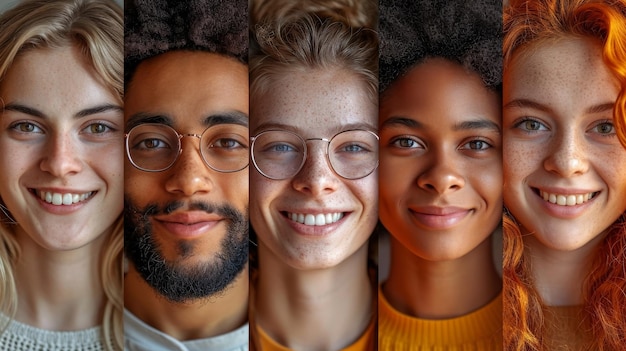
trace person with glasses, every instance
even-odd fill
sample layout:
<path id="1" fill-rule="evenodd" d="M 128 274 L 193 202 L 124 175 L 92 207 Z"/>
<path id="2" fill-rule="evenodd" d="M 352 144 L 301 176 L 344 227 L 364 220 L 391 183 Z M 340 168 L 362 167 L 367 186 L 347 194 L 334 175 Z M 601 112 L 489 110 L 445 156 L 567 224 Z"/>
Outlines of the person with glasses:
<path id="1" fill-rule="evenodd" d="M 123 347 L 122 312 L 123 180 L 123 15 L 121 6 L 110 0 L 27 0 L 18 2 L 0 16 L 0 200 L 0 350 L 81 351 L 121 351 Z"/>
<path id="2" fill-rule="evenodd" d="M 502 156 L 501 107 L 502 67 L 501 2 L 497 0 L 465 1 L 433 0 L 385 0 L 380 3 L 381 20 L 380 25 L 381 42 L 380 71 L 381 90 L 379 122 L 381 144 L 380 157 L 380 220 L 390 233 L 390 272 L 379 291 L 379 349 L 384 350 L 446 350 L 487 351 L 502 350 L 502 282 L 494 258 L 492 240 L 499 231 L 502 215 Z"/>
<path id="3" fill-rule="evenodd" d="M 248 170 L 250 142 L 248 128 L 248 34 L 246 1 L 212 1 L 180 2 L 136 0 L 127 2 L 125 44 L 126 65 L 125 138 L 125 252 L 129 260 L 124 289 L 125 321 L 125 350 L 162 350 L 248 350 Z"/>
<path id="4" fill-rule="evenodd" d="M 349 11 L 340 6 L 329 11 L 330 2 L 300 3 L 297 8 L 286 4 L 277 8 L 271 1 L 258 6 L 251 16 L 258 19 L 254 32 L 258 51 L 251 53 L 250 71 L 251 83 L 251 190 L 250 217 L 257 247 L 251 248 L 253 264 L 250 314 L 251 332 L 251 347 L 257 350 L 373 350 L 376 346 L 376 320 L 375 275 L 368 272 L 368 240 L 377 222 L 377 168 L 378 164 L 377 107 L 377 35 L 366 23 L 350 22 L 339 14 L 360 10 L 355 4 Z"/>

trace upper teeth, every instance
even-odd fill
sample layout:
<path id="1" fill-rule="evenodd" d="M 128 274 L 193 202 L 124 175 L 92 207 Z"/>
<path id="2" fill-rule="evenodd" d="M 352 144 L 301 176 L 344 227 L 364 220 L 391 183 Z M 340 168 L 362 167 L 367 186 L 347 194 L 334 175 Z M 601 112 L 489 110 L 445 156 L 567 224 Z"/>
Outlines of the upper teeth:
<path id="1" fill-rule="evenodd" d="M 337 213 L 315 214 L 287 213 L 287 216 L 292 220 L 299 223 L 311 226 L 322 226 L 328 224 L 335 223 L 343 217 L 343 213 L 339 212 Z"/>
<path id="2" fill-rule="evenodd" d="M 44 191 L 38 191 L 40 198 L 44 201 L 51 204 L 56 205 L 71 205 L 83 201 L 91 196 L 94 192 L 89 192 L 81 194 L 67 193 L 56 193 Z"/>
<path id="3" fill-rule="evenodd" d="M 555 204 L 563 206 L 573 206 L 581 204 L 589 200 L 594 197 L 595 193 L 577 194 L 570 195 L 560 194 L 555 194 L 546 192 L 540 190 L 540 194 L 544 200 L 549 202 Z"/>

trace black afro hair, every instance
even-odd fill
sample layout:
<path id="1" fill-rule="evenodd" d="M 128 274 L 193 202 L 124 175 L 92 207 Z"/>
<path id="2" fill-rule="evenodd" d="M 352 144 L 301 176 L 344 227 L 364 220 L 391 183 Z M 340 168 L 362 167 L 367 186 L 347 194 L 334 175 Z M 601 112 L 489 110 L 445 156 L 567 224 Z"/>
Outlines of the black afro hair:
<path id="1" fill-rule="evenodd" d="M 249 40 L 248 31 L 248 0 L 127 0 L 125 6 L 125 81 L 127 85 L 137 66 L 145 59 L 173 50 L 187 50 L 213 52 L 234 58 L 247 65 Z"/>
<path id="2" fill-rule="evenodd" d="M 395 80 L 404 74 L 411 68 L 429 58 L 443 58 L 457 63 L 478 74 L 489 89 L 500 91 L 502 82 L 502 0 L 497 0 L 380 0 L 380 17 L 379 30 L 381 39 L 379 67 L 380 71 L 380 93 L 383 94 L 386 88 Z"/>

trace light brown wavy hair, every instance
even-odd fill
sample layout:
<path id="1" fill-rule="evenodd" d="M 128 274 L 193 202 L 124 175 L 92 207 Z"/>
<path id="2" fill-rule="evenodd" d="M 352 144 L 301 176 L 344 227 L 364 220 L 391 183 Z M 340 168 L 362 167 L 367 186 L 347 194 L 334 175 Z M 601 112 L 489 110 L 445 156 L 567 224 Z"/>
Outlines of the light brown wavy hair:
<path id="1" fill-rule="evenodd" d="M 43 48 L 54 48 L 77 46 L 106 86 L 118 99 L 120 106 L 123 102 L 123 10 L 111 0 L 28 0 L 7 11 L 0 16 L 0 84 L 17 57 L 27 51 Z M 123 305 L 122 278 L 123 220 L 121 215 L 112 223 L 113 233 L 105 240 L 100 257 L 100 277 L 106 298 L 102 327 L 103 333 L 102 338 L 108 351 L 123 349 L 123 330 L 122 317 Z M 3 210 L 0 214 L 0 310 L 12 318 L 16 312 L 18 296 L 13 273 L 13 266 L 20 254 L 20 249 L 14 237 L 12 218 L 0 200 L 0 205 Z M 7 325 L 0 326 L 1 332 Z"/>
<path id="2" fill-rule="evenodd" d="M 526 50 L 529 46 L 559 38 L 570 37 L 592 38 L 601 43 L 604 63 L 618 81 L 621 87 L 614 109 L 614 121 L 621 143 L 626 147 L 626 4 L 623 0 L 511 0 L 509 6 L 504 9 L 504 43 L 503 48 L 505 73 L 514 56 Z M 626 344 L 626 212 L 610 227 L 604 241 L 598 246 L 589 275 L 585 278 L 583 287 L 584 313 L 585 323 L 591 327 L 591 344 L 585 346 L 590 350 L 606 351 L 623 349 Z M 504 332 L 505 350 L 518 350 L 549 351 L 542 347 L 543 311 L 545 306 L 533 284 L 529 258 L 524 255 L 524 245 L 520 228 L 511 215 L 507 213 L 504 217 L 504 259 L 503 263 L 504 293 Z"/>

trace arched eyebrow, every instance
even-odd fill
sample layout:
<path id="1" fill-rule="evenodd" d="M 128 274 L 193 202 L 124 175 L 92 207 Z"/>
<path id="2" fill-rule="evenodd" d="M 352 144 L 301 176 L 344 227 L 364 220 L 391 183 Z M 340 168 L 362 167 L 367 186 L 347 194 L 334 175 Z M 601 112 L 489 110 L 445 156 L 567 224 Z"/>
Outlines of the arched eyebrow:
<path id="1" fill-rule="evenodd" d="M 501 129 L 498 124 L 490 120 L 482 118 L 478 118 L 473 120 L 465 121 L 456 124 L 453 128 L 454 131 L 473 130 L 482 129 L 491 130 L 497 133 L 501 133 Z M 381 129 L 388 127 L 398 126 L 411 128 L 414 129 L 424 129 L 426 128 L 423 123 L 407 117 L 393 117 L 384 121 L 381 126 Z"/>
<path id="2" fill-rule="evenodd" d="M 548 113 L 552 113 L 553 110 L 548 106 L 539 102 L 528 99 L 514 99 L 503 106 L 503 109 L 522 108 L 528 108 Z M 601 103 L 590 106 L 584 111 L 588 114 L 592 114 L 606 112 L 614 110 L 615 102 L 604 102 L 606 103 Z"/>
<path id="3" fill-rule="evenodd" d="M 236 124 L 248 127 L 249 118 L 245 113 L 238 111 L 230 111 L 226 112 L 220 112 L 209 115 L 202 120 L 202 124 L 206 127 L 222 124 Z M 173 128 L 176 124 L 176 118 L 166 114 L 140 112 L 130 116 L 126 123 L 126 129 L 129 130 L 138 125 L 148 123 L 152 123 L 163 124 Z"/>
<path id="4" fill-rule="evenodd" d="M 407 127 L 417 129 L 423 129 L 425 125 L 413 119 L 405 117 L 391 117 L 386 120 L 381 124 L 380 129 L 396 126 Z"/>
<path id="5" fill-rule="evenodd" d="M 216 113 L 206 117 L 203 122 L 204 125 L 208 127 L 215 125 L 222 124 L 236 124 L 248 127 L 249 121 L 248 115 L 242 112 L 238 111 L 227 111 L 229 112 Z"/>
<path id="6" fill-rule="evenodd" d="M 75 114 L 74 113 L 74 118 L 83 118 L 91 115 L 103 113 L 111 111 L 121 112 L 123 111 L 122 107 L 112 104 L 104 104 L 81 110 Z M 44 119 L 50 118 L 43 112 L 31 107 L 22 104 L 16 103 L 11 103 L 3 107 L 5 111 L 12 111 L 21 113 Z"/>
<path id="7" fill-rule="evenodd" d="M 464 121 L 455 125 L 453 129 L 456 131 L 469 130 L 476 130 L 481 129 L 490 130 L 499 134 L 501 133 L 501 129 L 499 125 L 491 120 L 483 119 L 475 119 L 477 120 Z"/>

